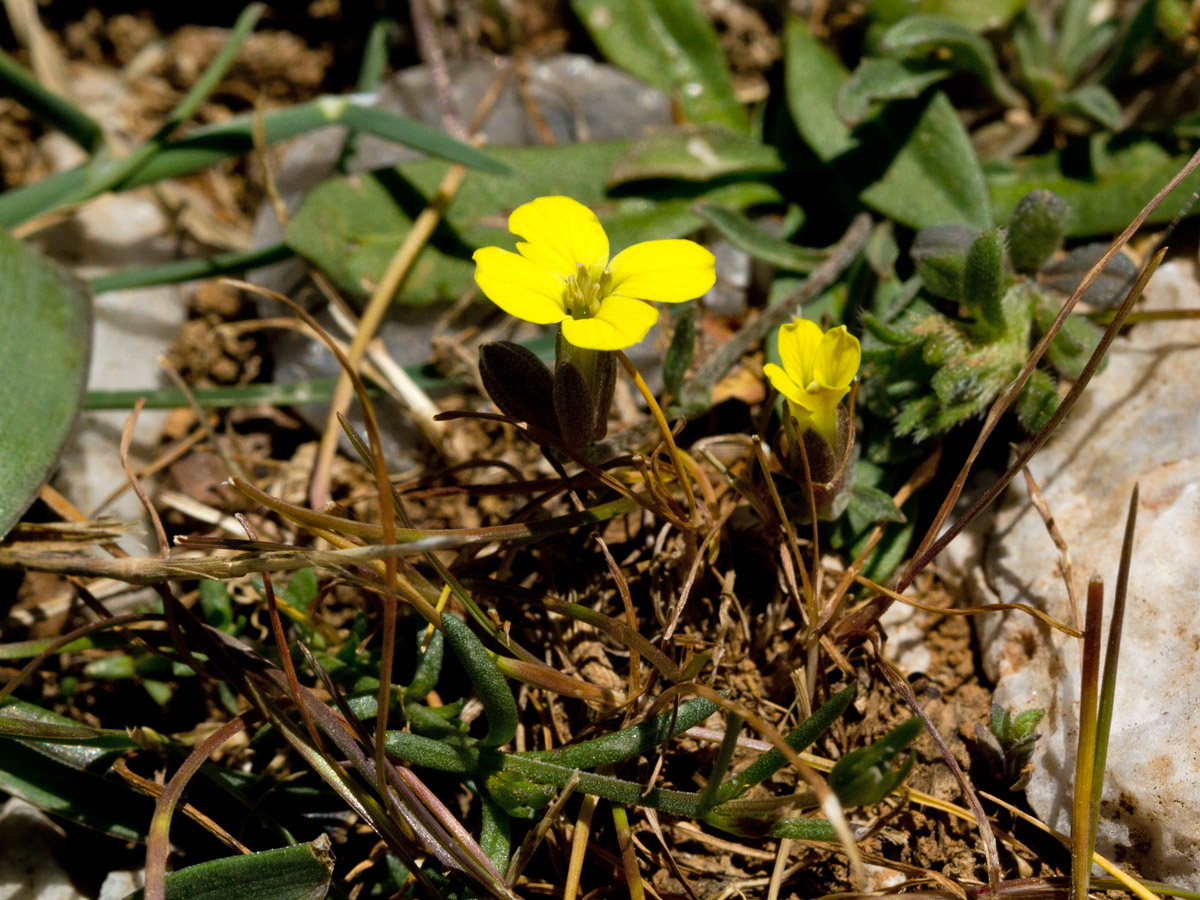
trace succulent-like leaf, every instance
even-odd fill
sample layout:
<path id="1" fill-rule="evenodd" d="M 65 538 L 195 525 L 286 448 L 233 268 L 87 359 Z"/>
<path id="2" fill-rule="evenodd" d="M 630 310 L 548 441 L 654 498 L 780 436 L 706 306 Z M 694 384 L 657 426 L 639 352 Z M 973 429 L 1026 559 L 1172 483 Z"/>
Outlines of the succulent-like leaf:
<path id="1" fill-rule="evenodd" d="M 995 336 L 1003 335 L 1007 329 L 1001 306 L 1001 298 L 1009 280 L 1004 268 L 1004 238 L 1000 229 L 994 228 L 982 233 L 972 244 L 968 252 L 963 269 L 963 303 L 990 335 Z"/>
<path id="2" fill-rule="evenodd" d="M 1048 190 L 1035 190 L 1023 197 L 1015 207 L 1008 223 L 1007 236 L 1009 258 L 1018 273 L 1030 275 L 1037 273 L 1059 247 L 1066 233 L 1071 209 L 1058 197 Z"/>

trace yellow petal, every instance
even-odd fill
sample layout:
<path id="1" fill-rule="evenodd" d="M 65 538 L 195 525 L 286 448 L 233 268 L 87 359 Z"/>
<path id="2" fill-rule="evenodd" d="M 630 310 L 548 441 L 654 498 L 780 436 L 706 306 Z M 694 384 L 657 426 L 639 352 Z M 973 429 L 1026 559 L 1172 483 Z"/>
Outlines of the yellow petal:
<path id="1" fill-rule="evenodd" d="M 853 380 L 861 362 L 861 347 L 857 338 L 849 334 L 844 326 L 838 326 L 825 333 L 817 349 L 814 371 L 814 380 L 823 385 L 838 387 L 848 386 Z"/>
<path id="2" fill-rule="evenodd" d="M 808 391 L 808 407 L 812 409 L 810 428 L 826 441 L 837 452 L 837 409 L 841 399 L 848 393 L 849 388 L 838 388 L 822 387 L 818 389 Z"/>
<path id="3" fill-rule="evenodd" d="M 638 300 L 620 296 L 611 296 L 604 299 L 595 317 L 579 319 L 567 318 L 562 321 L 562 336 L 574 346 L 586 349 L 609 351 L 624 349 L 641 341 L 657 321 L 658 310 Z"/>
<path id="4" fill-rule="evenodd" d="M 517 208 L 509 217 L 509 230 L 526 241 L 518 244 L 517 249 L 526 258 L 542 265 L 565 278 L 575 275 L 579 263 L 598 273 L 608 264 L 609 250 L 608 239 L 596 215 L 589 209 L 571 198 L 560 196 L 549 196 L 536 199 Z"/>
<path id="5" fill-rule="evenodd" d="M 715 282 L 715 258 L 708 250 L 689 240 L 672 239 L 649 241 L 633 245 L 617 255 L 609 266 L 612 292 L 629 297 L 662 302 L 680 302 L 697 298 L 709 290 Z"/>
<path id="6" fill-rule="evenodd" d="M 783 369 L 773 363 L 769 363 L 764 366 L 764 373 L 774 388 L 792 403 L 803 406 L 808 404 L 806 391 L 794 382 Z"/>
<path id="7" fill-rule="evenodd" d="M 817 352 L 822 340 L 822 331 L 816 323 L 806 319 L 799 319 L 780 328 L 778 340 L 778 349 L 784 369 L 790 378 L 802 388 L 806 388 L 813 382 Z"/>
<path id="8" fill-rule="evenodd" d="M 551 271 L 517 254 L 495 247 L 486 247 L 475 251 L 473 258 L 476 264 L 475 280 L 485 295 L 504 311 L 518 318 L 538 324 L 548 324 L 561 321 L 568 316 L 563 298 L 564 286 L 560 278 Z"/>

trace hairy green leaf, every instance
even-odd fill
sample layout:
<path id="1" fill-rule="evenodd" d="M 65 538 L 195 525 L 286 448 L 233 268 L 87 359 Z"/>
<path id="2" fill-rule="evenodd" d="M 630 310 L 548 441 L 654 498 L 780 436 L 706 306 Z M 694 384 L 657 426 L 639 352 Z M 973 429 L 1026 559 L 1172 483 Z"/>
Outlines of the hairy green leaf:
<path id="1" fill-rule="evenodd" d="M 0 434 L 4 435 L 0 453 L 0 539 L 7 533 L 29 506 L 54 467 L 82 404 L 90 355 L 91 333 L 90 300 L 82 286 L 59 268 L 6 234 L 0 234 L 0 282 L 4 287 L 4 300 L 0 304 L 0 356 L 6 367 L 5 390 L 0 391 Z"/>

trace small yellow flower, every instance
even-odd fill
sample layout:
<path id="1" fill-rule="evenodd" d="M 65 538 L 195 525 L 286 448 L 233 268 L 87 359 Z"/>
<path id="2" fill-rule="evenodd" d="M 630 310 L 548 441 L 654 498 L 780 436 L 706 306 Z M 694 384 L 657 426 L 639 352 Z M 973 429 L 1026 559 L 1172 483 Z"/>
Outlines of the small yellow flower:
<path id="1" fill-rule="evenodd" d="M 772 384 L 785 398 L 801 432 L 813 430 L 837 451 L 837 407 L 850 388 L 861 362 L 861 350 L 859 340 L 848 333 L 845 326 L 838 326 L 824 333 L 816 323 L 802 318 L 780 328 L 777 347 L 784 367 L 771 364 L 764 365 L 764 372 Z"/>
<path id="2" fill-rule="evenodd" d="M 608 238 L 593 211 L 566 196 L 540 197 L 515 209 L 509 218 L 509 230 L 523 239 L 515 253 L 496 247 L 481 248 L 472 255 L 476 265 L 475 280 L 485 295 L 508 314 L 538 324 L 562 323 L 563 338 L 578 348 L 601 351 L 626 349 L 642 340 L 657 320 L 658 310 L 641 301 L 680 302 L 699 297 L 711 288 L 716 278 L 713 254 L 689 240 L 657 240 L 634 244 L 610 260 Z"/>

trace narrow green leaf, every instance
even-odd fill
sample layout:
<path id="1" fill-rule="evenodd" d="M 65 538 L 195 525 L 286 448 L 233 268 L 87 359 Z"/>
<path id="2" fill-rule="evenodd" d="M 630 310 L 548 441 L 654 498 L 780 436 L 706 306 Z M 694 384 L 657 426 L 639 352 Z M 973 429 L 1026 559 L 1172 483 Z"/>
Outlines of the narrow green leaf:
<path id="1" fill-rule="evenodd" d="M 185 868 L 165 876 L 165 900 L 242 900 L 251 896 L 255 900 L 323 900 L 328 892 L 334 864 L 329 838 L 323 835 L 311 842 L 285 848 L 219 859 Z M 144 893 L 141 889 L 126 896 L 125 900 L 142 900 Z"/>
<path id="2" fill-rule="evenodd" d="M 787 106 L 797 129 L 808 145 L 821 160 L 828 162 L 858 145 L 847 126 L 840 118 L 835 107 L 835 98 L 849 74 L 834 52 L 810 32 L 804 19 L 793 17 L 787 23 L 784 36 L 785 78 Z"/>
<path id="3" fill-rule="evenodd" d="M 518 755 L 526 758 L 540 759 L 569 768 L 591 768 L 618 763 L 648 752 L 672 738 L 703 722 L 717 710 L 717 705 L 701 697 L 680 704 L 677 710 L 669 710 L 652 718 L 604 736 L 550 751 L 532 751 Z"/>
<path id="4" fill-rule="evenodd" d="M 246 7 L 235 22 L 228 39 L 200 77 L 151 138 L 118 159 L 103 161 L 96 159 L 86 164 L 88 175 L 82 188 L 66 198 L 63 205 L 79 203 L 103 193 L 119 185 L 146 165 L 164 146 L 176 130 L 192 117 L 225 75 L 242 46 L 257 23 L 264 9 L 263 5 L 255 3 Z"/>
<path id="5" fill-rule="evenodd" d="M 785 741 L 793 750 L 800 752 L 811 744 L 844 714 L 855 694 L 855 685 L 851 685 L 835 695 L 786 736 Z M 776 748 L 772 748 L 744 769 L 733 776 L 721 786 L 717 793 L 717 802 L 724 802 L 737 797 L 774 774 L 787 763 L 787 758 Z"/>
<path id="6" fill-rule="evenodd" d="M 242 273 L 290 258 L 295 254 L 283 243 L 248 251 L 237 251 L 206 258 L 181 260 L 149 267 L 124 270 L 95 277 L 90 282 L 92 293 L 98 295 L 106 292 L 177 283 L 197 279 L 216 277 L 236 273 Z"/>
<path id="7" fill-rule="evenodd" d="M 0 304 L 0 356 L 6 368 L 6 389 L 0 392 L 0 434 L 4 435 L 0 453 L 0 539 L 5 535 L 29 506 L 56 463 L 82 402 L 90 353 L 90 300 L 82 287 L 62 270 L 5 234 L 0 234 L 0 282 L 4 287 L 4 300 Z"/>
<path id="8" fill-rule="evenodd" d="M 446 641 L 459 659 L 476 690 L 488 721 L 488 734 L 481 742 L 482 747 L 497 747 L 507 743 L 515 736 L 519 720 L 519 715 L 512 691 L 503 675 L 484 646 L 463 620 L 445 613 L 442 617 L 442 630 Z"/>
<path id="9" fill-rule="evenodd" d="M 0 737 L 0 790 L 21 798 L 44 811 L 126 840 L 143 841 L 153 810 L 153 802 L 136 793 L 122 783 L 67 764 L 44 750 L 20 741 Z M 104 753 L 97 748 L 56 748 Z"/>
<path id="10" fill-rule="evenodd" d="M 873 104 L 890 100 L 916 98 L 928 87 L 945 79 L 954 73 L 949 66 L 937 64 L 932 65 L 889 57 L 868 57 L 861 62 L 838 92 L 836 107 L 840 118 L 849 125 L 856 125 L 866 120 L 871 113 Z"/>
<path id="11" fill-rule="evenodd" d="M 882 799 L 903 781 L 916 759 L 911 754 L 899 768 L 891 767 L 891 761 L 919 736 L 924 728 L 924 721 L 918 717 L 912 717 L 891 730 L 883 737 L 868 746 L 851 751 L 837 761 L 829 776 L 829 785 L 844 805 L 848 806 L 873 804 Z"/>
<path id="12" fill-rule="evenodd" d="M 31 74 L 6 52 L 0 51 L 0 95 L 11 97 L 43 122 L 59 130 L 89 154 L 94 153 L 104 147 L 104 138 L 102 128 L 91 116 L 69 101 L 43 86 Z"/>
<path id="13" fill-rule="evenodd" d="M 328 403 L 332 396 L 337 382 L 337 378 L 320 378 L 293 382 L 234 385 L 205 389 L 197 389 L 192 392 L 194 400 L 200 408 L 213 409 L 264 405 L 275 406 L 290 406 L 311 403 Z M 186 408 L 190 406 L 189 398 L 180 390 L 156 388 L 144 390 L 88 391 L 83 407 L 90 410 L 109 409 L 131 409 L 139 399 L 146 399 L 145 409 Z M 426 389 L 447 384 L 445 380 L 427 375 L 424 366 L 405 369 L 418 385 Z M 368 395 L 372 397 L 382 396 L 382 391 L 373 385 L 368 385 Z"/>
<path id="14" fill-rule="evenodd" d="M 685 305 L 683 310 L 672 319 L 674 328 L 671 341 L 663 361 L 663 389 L 672 397 L 678 397 L 685 375 L 694 355 L 695 343 L 695 325 L 697 317 L 698 304 L 690 303 Z"/>
<path id="15" fill-rule="evenodd" d="M 1026 0 L 920 0 L 916 8 L 923 13 L 935 14 L 949 19 L 975 32 L 984 32 L 1005 27 L 1026 4 Z M 912 8 L 910 3 L 906 2 L 902 6 L 904 15 Z"/>
<path id="16" fill-rule="evenodd" d="M 781 270 L 806 274 L 814 269 L 829 256 L 825 250 L 802 247 L 773 236 L 752 222 L 740 212 L 710 203 L 703 203 L 696 206 L 696 212 L 734 246 L 752 256 Z"/>
<path id="17" fill-rule="evenodd" d="M 686 117 L 693 122 L 721 124 L 739 131 L 747 128 L 748 118 L 734 95 L 731 77 L 714 30 L 693 0 L 571 0 L 571 7 L 600 49 L 608 59 L 677 99 Z"/>

